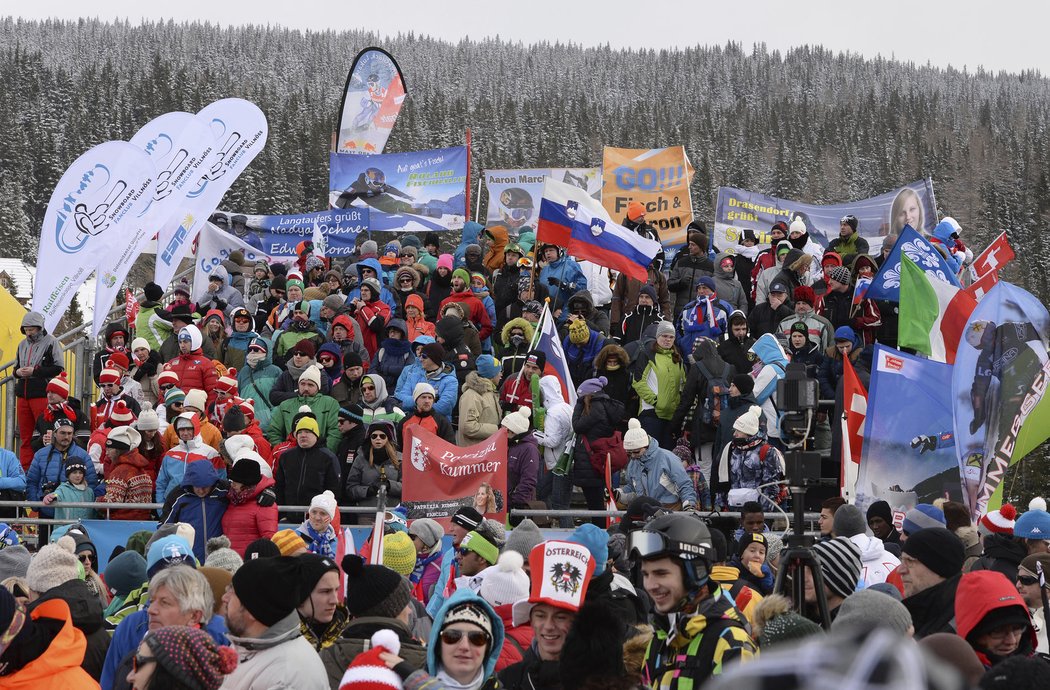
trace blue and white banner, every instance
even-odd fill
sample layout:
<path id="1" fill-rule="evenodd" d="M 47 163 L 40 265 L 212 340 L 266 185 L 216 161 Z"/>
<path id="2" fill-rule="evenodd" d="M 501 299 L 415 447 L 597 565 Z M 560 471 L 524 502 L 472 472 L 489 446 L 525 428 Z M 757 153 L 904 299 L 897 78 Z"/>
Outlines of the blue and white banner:
<path id="1" fill-rule="evenodd" d="M 99 264 L 93 314 L 104 315 L 112 307 L 130 268 L 152 238 L 163 228 L 170 225 L 172 231 L 180 225 L 182 207 L 211 157 L 214 150 L 214 137 L 206 122 L 194 114 L 182 112 L 171 112 L 156 118 L 144 125 L 129 141 L 147 152 L 156 165 L 157 175 L 153 186 L 151 203 L 140 213 L 126 238 L 124 247 L 113 247 L 113 251 L 104 253 Z M 92 337 L 96 337 L 106 323 L 105 318 L 95 318 L 92 323 Z"/>
<path id="2" fill-rule="evenodd" d="M 105 254 L 125 245 L 127 234 L 133 231 L 141 214 L 151 203 L 156 172 L 155 162 L 145 150 L 128 142 L 112 141 L 95 146 L 74 161 L 59 180 L 47 206 L 41 231 L 32 307 L 43 315 L 46 329 L 52 332 L 73 298 L 79 286 L 93 273 Z"/>
<path id="3" fill-rule="evenodd" d="M 954 272 L 948 265 L 943 257 L 931 243 L 910 227 L 904 227 L 893 249 L 871 281 L 866 293 L 866 298 L 887 300 L 899 302 L 900 292 L 901 254 L 905 254 L 910 259 L 932 279 L 937 279 L 955 286 L 961 287 Z"/>
<path id="4" fill-rule="evenodd" d="M 856 485 L 856 503 L 863 511 L 876 500 L 886 500 L 894 512 L 905 512 L 917 503 L 931 503 L 938 498 L 962 499 L 962 485 L 956 453 L 951 392 L 952 366 L 908 354 L 877 344 L 874 352 L 869 390 L 863 447 Z"/>
<path id="5" fill-rule="evenodd" d="M 266 117 L 257 106 L 243 99 L 231 98 L 217 101 L 203 108 L 197 115 L 211 127 L 215 148 L 206 169 L 186 195 L 178 225 L 170 223 L 159 230 L 155 282 L 163 286 L 169 283 L 177 271 L 182 258 L 186 255 L 204 224 L 232 185 L 265 144 L 268 132 Z"/>
<path id="6" fill-rule="evenodd" d="M 248 245 L 271 257 L 297 257 L 295 249 L 298 243 L 304 240 L 315 240 L 315 254 L 326 257 L 350 257 L 355 249 L 358 234 L 368 231 L 370 209 L 354 207 L 300 214 L 266 216 L 219 212 L 212 215 L 210 222 Z M 321 243 L 316 242 L 319 235 Z"/>
<path id="7" fill-rule="evenodd" d="M 372 231 L 394 230 L 412 232 L 442 231 L 462 228 L 466 218 L 466 188 L 468 161 L 466 147 L 374 155 L 330 153 L 330 205 L 337 209 L 361 208 L 369 210 L 369 224 Z"/>

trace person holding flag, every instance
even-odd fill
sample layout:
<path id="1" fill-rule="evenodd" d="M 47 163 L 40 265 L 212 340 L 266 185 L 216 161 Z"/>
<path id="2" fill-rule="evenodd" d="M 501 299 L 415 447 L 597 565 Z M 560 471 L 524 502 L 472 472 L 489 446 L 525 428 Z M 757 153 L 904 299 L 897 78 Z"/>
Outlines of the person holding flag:
<path id="1" fill-rule="evenodd" d="M 539 281 L 546 287 L 549 292 L 555 318 L 561 323 L 568 315 L 565 308 L 569 299 L 579 291 L 587 289 L 587 280 L 576 260 L 567 254 L 557 245 L 550 243 L 543 243 L 540 250 L 540 259 L 542 266 L 539 275 Z"/>
<path id="2" fill-rule="evenodd" d="M 862 340 L 863 345 L 873 345 L 882 324 L 881 312 L 875 300 L 866 298 L 866 291 L 879 267 L 870 256 L 862 254 L 855 256 L 851 264 L 850 274 L 853 288 L 853 295 L 851 311 L 851 324 L 856 333 Z"/>
<path id="3" fill-rule="evenodd" d="M 727 328 L 727 320 L 732 310 L 732 306 L 717 297 L 714 279 L 708 276 L 701 276 L 697 282 L 697 298 L 685 306 L 681 314 L 679 325 L 678 347 L 683 352 L 691 353 L 697 340 L 704 337 L 717 341 Z"/>

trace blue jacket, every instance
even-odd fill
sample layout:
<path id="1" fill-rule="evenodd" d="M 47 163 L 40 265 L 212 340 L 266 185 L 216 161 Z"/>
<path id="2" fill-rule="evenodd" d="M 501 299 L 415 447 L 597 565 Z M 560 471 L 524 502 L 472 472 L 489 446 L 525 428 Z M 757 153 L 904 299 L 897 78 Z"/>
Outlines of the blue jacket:
<path id="1" fill-rule="evenodd" d="M 439 637 L 446 616 L 451 608 L 464 603 L 470 603 L 486 612 L 492 627 L 492 643 L 490 647 L 491 651 L 484 665 L 484 678 L 492 678 L 504 641 L 505 635 L 503 621 L 487 601 L 468 589 L 457 591 L 445 601 L 435 617 L 427 647 L 427 672 L 434 677 L 438 672 L 440 642 Z"/>
<path id="2" fill-rule="evenodd" d="M 579 291 L 588 289 L 587 279 L 576 261 L 570 257 L 562 255 L 559 259 L 542 268 L 539 275 L 540 282 L 549 292 L 551 301 L 550 306 L 551 312 L 564 308 L 568 300 Z M 559 324 L 564 322 L 569 314 L 563 312 L 562 316 L 558 320 Z M 557 285 L 550 285 L 550 279 L 557 280 Z"/>
<path id="3" fill-rule="evenodd" d="M 725 301 L 715 297 L 711 300 L 714 308 L 714 327 L 710 323 L 708 315 L 708 303 L 706 299 L 699 299 L 689 302 L 682 311 L 679 326 L 680 335 L 678 339 L 678 344 L 681 352 L 687 354 L 692 353 L 696 342 L 701 337 L 706 337 L 717 341 L 722 334 L 727 331 L 727 320 L 733 309 L 731 305 Z"/>
<path id="4" fill-rule="evenodd" d="M 75 458 L 82 461 L 87 469 L 86 480 L 97 498 L 105 493 L 104 486 L 99 483 L 93 462 L 87 452 L 73 443 L 68 450 L 65 458 L 51 445 L 45 446 L 35 453 L 25 480 L 28 501 L 39 501 L 43 498 L 42 484 L 49 482 L 59 484 L 66 481 L 65 470 L 66 459 Z M 41 517 L 52 518 L 54 514 L 54 508 L 39 508 Z"/>
<path id="5" fill-rule="evenodd" d="M 473 221 L 467 221 L 462 230 L 462 239 L 455 249 L 453 255 L 455 269 L 465 265 L 465 252 L 467 247 L 471 244 L 479 244 L 478 238 L 484 229 L 482 225 Z"/>
<path id="6" fill-rule="evenodd" d="M 26 492 L 27 483 L 25 473 L 17 456 L 11 451 L 6 449 L 0 448 L 0 490 L 11 490 L 21 492 Z"/>
<path id="7" fill-rule="evenodd" d="M 121 662 L 128 653 L 137 649 L 148 629 L 148 612 L 144 609 L 128 615 L 117 627 L 107 652 L 101 676 L 100 683 L 103 690 L 109 690 L 114 687 L 116 672 Z M 227 630 L 225 620 L 221 615 L 213 615 L 206 625 L 202 627 L 218 645 L 225 646 L 230 644 L 226 637 Z"/>
<path id="8" fill-rule="evenodd" d="M 569 336 L 565 337 L 562 343 L 566 360 L 574 385 L 578 386 L 594 375 L 594 360 L 606 343 L 605 336 L 592 329 L 588 328 L 588 341 L 582 345 L 577 345 L 570 340 Z"/>
<path id="9" fill-rule="evenodd" d="M 941 243 L 941 247 L 934 247 L 940 250 L 943 249 L 942 254 L 947 265 L 957 274 L 962 266 L 962 257 L 957 256 L 951 252 L 951 248 L 955 245 L 955 241 L 951 236 L 955 231 L 954 226 L 950 223 L 942 220 L 934 229 L 930 235 Z"/>
<path id="10" fill-rule="evenodd" d="M 349 304 L 355 299 L 360 298 L 360 294 L 361 268 L 366 267 L 373 269 L 376 273 L 376 278 L 381 284 L 379 299 L 385 303 L 390 307 L 392 317 L 395 316 L 404 316 L 399 311 L 399 305 L 393 293 L 386 287 L 384 271 L 377 258 L 367 258 L 356 263 L 355 265 L 358 275 L 358 286 L 351 290 L 346 299 L 345 304 Z M 313 323 L 320 323 L 319 318 Z"/>
<path id="11" fill-rule="evenodd" d="M 195 460 L 187 466 L 181 485 L 186 492 L 175 500 L 164 523 L 184 522 L 193 525 L 195 532 L 193 547 L 194 554 L 202 564 L 206 559 L 206 540 L 223 535 L 221 522 L 227 506 L 225 489 L 214 486 L 219 479 L 219 475 L 209 460 Z M 193 492 L 193 487 L 204 487 L 211 486 L 213 491 L 202 499 Z"/>
<path id="12" fill-rule="evenodd" d="M 650 437 L 650 445 L 641 458 L 631 460 L 627 463 L 625 480 L 621 487 L 623 502 L 629 502 L 638 496 L 646 496 L 654 499 L 665 505 L 673 504 L 679 501 L 696 505 L 697 499 L 694 485 L 685 470 L 682 461 L 673 453 L 660 447 L 656 440 Z M 670 484 L 675 490 L 668 489 L 665 484 Z"/>
<path id="13" fill-rule="evenodd" d="M 413 395 L 415 386 L 419 383 L 426 382 L 433 386 L 437 394 L 434 409 L 450 420 L 458 399 L 459 386 L 457 377 L 451 366 L 446 364 L 434 372 L 427 374 L 418 362 L 404 368 L 397 382 L 394 397 L 400 402 L 399 406 L 408 417 L 415 413 L 415 403 Z"/>

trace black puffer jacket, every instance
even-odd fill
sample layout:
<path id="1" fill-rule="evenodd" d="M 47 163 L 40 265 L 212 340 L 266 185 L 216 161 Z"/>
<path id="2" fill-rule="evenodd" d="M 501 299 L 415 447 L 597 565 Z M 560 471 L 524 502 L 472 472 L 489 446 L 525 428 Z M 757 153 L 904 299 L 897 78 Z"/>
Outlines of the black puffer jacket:
<path id="1" fill-rule="evenodd" d="M 99 597 L 91 591 L 86 582 L 78 579 L 68 581 L 50 589 L 27 607 L 29 612 L 45 601 L 61 599 L 69 605 L 73 625 L 83 633 L 87 639 L 87 647 L 81 667 L 95 680 L 100 680 L 107 652 L 110 645 L 111 637 L 104 627 L 103 608 Z"/>
<path id="2" fill-rule="evenodd" d="M 572 422 L 573 431 L 577 434 L 577 442 L 575 447 L 572 475 L 574 485 L 581 486 L 601 487 L 605 485 L 604 478 L 597 473 L 591 464 L 584 438 L 589 442 L 612 436 L 623 417 L 625 412 L 623 402 L 611 398 L 603 391 L 590 395 L 589 410 L 585 412 L 585 396 L 578 399 L 573 413 Z"/>

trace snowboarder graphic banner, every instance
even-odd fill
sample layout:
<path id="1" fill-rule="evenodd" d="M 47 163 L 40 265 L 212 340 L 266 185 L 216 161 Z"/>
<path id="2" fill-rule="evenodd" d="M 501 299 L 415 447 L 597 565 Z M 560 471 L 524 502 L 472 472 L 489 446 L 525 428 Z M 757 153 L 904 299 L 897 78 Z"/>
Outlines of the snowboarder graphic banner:
<path id="1" fill-rule="evenodd" d="M 403 76 L 397 63 L 391 55 L 382 49 L 371 47 L 363 50 L 356 56 L 349 73 L 344 90 L 333 150 L 338 153 L 379 154 L 383 151 L 407 94 Z"/>

